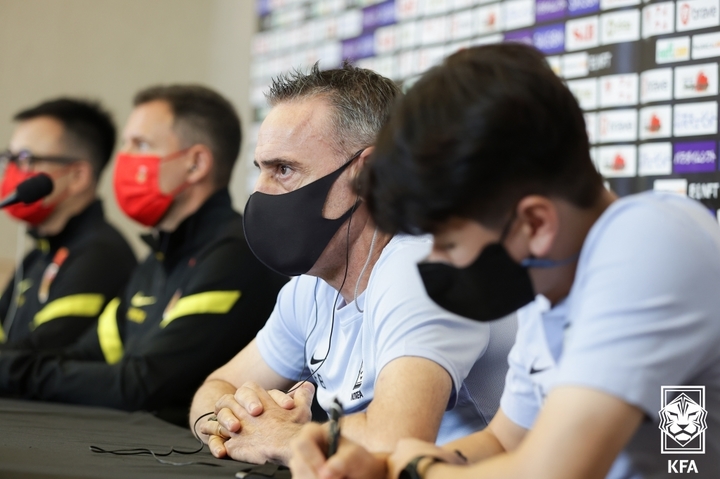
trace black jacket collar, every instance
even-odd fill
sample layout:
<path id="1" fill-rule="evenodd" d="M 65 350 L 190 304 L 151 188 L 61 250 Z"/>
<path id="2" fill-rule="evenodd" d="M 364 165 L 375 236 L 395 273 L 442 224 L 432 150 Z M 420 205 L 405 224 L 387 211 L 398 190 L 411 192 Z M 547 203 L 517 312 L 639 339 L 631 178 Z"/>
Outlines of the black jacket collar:
<path id="1" fill-rule="evenodd" d="M 104 214 L 101 200 L 95 200 L 80 213 L 69 220 L 61 232 L 56 235 L 44 237 L 39 235 L 34 228 L 27 232 L 38 241 L 38 249 L 45 253 L 49 252 L 54 253 L 60 248 L 67 245 L 71 242 L 92 233 L 96 227 L 104 222 Z"/>
<path id="2" fill-rule="evenodd" d="M 162 262 L 170 270 L 178 260 L 201 249 L 217 239 L 229 220 L 238 215 L 232 208 L 232 202 L 228 190 L 224 188 L 215 193 L 193 214 L 184 220 L 174 232 L 153 232 L 155 234 L 143 235 L 142 239 L 148 244 L 155 254 L 156 258 Z"/>

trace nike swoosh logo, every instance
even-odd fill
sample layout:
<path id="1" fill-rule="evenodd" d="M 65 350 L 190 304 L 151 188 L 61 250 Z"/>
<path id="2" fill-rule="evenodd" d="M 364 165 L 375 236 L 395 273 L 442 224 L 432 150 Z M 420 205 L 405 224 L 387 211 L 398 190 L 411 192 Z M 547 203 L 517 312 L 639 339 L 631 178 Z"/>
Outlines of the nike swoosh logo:
<path id="1" fill-rule="evenodd" d="M 321 359 L 315 359 L 313 354 L 310 360 L 310 365 L 313 366 L 319 363 L 320 363 L 325 360 L 325 358 Z"/>
<path id="2" fill-rule="evenodd" d="M 143 307 L 151 305 L 156 302 L 156 298 L 151 296 L 144 296 L 138 292 L 131 299 L 131 305 L 135 307 Z"/>
<path id="3" fill-rule="evenodd" d="M 552 366 L 545 367 L 541 369 L 535 368 L 535 364 L 534 362 L 531 366 L 529 373 L 531 375 L 533 375 L 551 369 Z"/>

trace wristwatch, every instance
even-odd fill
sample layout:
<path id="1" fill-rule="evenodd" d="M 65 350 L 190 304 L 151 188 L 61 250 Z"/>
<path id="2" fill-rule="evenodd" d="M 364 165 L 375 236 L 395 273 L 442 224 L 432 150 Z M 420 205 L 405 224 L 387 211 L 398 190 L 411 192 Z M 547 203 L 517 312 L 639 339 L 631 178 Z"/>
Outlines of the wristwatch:
<path id="1" fill-rule="evenodd" d="M 423 479 L 423 476 L 429 466 L 433 464 L 439 462 L 443 462 L 438 458 L 433 456 L 425 455 L 420 455 L 411 460 L 399 475 L 399 479 Z M 425 459 L 429 459 L 431 460 L 423 469 L 422 474 L 418 469 L 418 464 Z"/>

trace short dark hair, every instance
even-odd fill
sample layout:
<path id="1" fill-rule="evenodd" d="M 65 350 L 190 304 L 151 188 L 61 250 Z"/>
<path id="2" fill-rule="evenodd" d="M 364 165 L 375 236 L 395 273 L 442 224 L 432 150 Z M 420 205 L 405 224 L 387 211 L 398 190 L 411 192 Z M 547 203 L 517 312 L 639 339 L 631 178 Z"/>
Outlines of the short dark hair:
<path id="1" fill-rule="evenodd" d="M 232 171 L 239 154 L 242 136 L 240 119 L 233 105 L 224 97 L 212 89 L 199 85 L 162 85 L 151 87 L 138 92 L 134 99 L 134 106 L 156 101 L 166 102 L 172 111 L 175 131 L 183 144 L 188 147 L 194 144 L 204 144 L 212 151 L 214 162 L 213 178 L 216 185 L 225 187 L 229 184 Z"/>
<path id="2" fill-rule="evenodd" d="M 67 147 L 83 150 L 88 156 L 88 160 L 92 166 L 94 177 L 98 179 L 102 171 L 111 159 L 116 140 L 116 130 L 111 115 L 96 102 L 72 98 L 58 98 L 41 103 L 33 107 L 18 112 L 14 117 L 14 121 L 25 121 L 40 117 L 50 117 L 60 122 L 64 128 L 63 137 Z"/>
<path id="3" fill-rule="evenodd" d="M 531 47 L 519 44 L 499 44 L 466 49 L 454 54 L 424 75 L 406 94 L 379 135 L 375 152 L 361 178 L 361 188 L 374 219 L 381 229 L 390 232 L 433 232 L 452 216 L 469 218 L 496 229 L 508 220 L 511 211 L 520 199 L 531 194 L 562 198 L 581 208 L 592 207 L 602 193 L 603 183 L 589 156 L 589 145 L 582 111 L 570 91 L 553 72 L 540 52 Z"/>
<path id="4" fill-rule="evenodd" d="M 345 60 L 341 68 L 325 70 L 320 70 L 318 62 L 306 73 L 296 70 L 273 79 L 266 96 L 271 107 L 283 102 L 316 97 L 326 97 L 336 113 L 331 120 L 335 131 L 334 143 L 339 152 L 345 154 L 354 153 L 357 149 L 374 145 L 379 130 L 386 122 L 395 100 L 401 95 L 401 90 L 395 82 L 371 70 L 356 67 Z"/>

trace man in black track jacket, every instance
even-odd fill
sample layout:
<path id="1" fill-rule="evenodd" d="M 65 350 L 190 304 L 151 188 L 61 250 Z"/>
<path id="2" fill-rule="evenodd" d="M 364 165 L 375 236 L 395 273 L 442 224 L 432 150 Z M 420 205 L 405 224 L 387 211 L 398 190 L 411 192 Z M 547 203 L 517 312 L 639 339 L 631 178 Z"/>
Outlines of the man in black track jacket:
<path id="1" fill-rule="evenodd" d="M 100 316 L 96 329 L 59 355 L 0 352 L 0 394 L 132 410 L 149 410 L 170 421 L 184 425 L 192 395 L 209 373 L 229 360 L 239 349 L 252 340 L 272 310 L 277 293 L 287 279 L 269 271 L 252 255 L 243 237 L 241 215 L 233 211 L 227 186 L 240 143 L 240 123 L 231 105 L 217 93 L 199 86 L 172 86 L 147 89 L 136 96 L 135 107 L 126 126 L 114 176 L 115 194 L 123 211 L 138 222 L 155 228 L 145 238 L 152 250 L 147 259 L 135 270 L 123 295 L 111 301 Z"/>
<path id="2" fill-rule="evenodd" d="M 110 159 L 115 145 L 116 132 L 111 117 L 96 104 L 76 99 L 62 98 L 45 102 L 15 114 L 16 125 L 7 150 L 0 154 L 0 198 L 11 194 L 19 183 L 40 173 L 48 174 L 54 181 L 54 191 L 46 198 L 29 205 L 17 204 L 4 209 L 9 215 L 27 225 L 29 234 L 35 239 L 35 246 L 18 267 L 0 299 L 0 349 L 52 350 L 62 348 L 73 343 L 94 324 L 105 305 L 124 288 L 136 264 L 134 254 L 125 240 L 104 218 L 103 207 L 96 194 L 100 174 Z"/>

